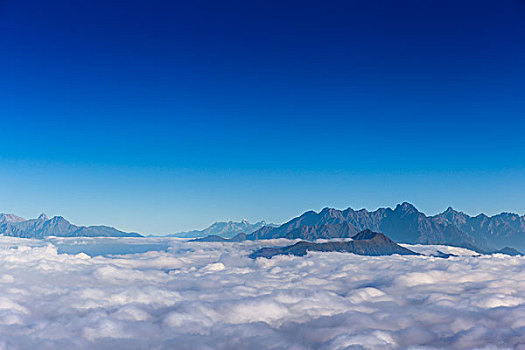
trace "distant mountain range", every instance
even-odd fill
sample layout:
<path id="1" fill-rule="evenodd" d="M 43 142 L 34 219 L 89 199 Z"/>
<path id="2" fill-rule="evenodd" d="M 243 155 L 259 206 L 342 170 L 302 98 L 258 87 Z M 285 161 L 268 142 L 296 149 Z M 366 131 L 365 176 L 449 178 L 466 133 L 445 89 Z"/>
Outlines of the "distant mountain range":
<path id="1" fill-rule="evenodd" d="M 483 214 L 471 216 L 451 208 L 435 216 L 428 216 L 416 209 L 412 204 L 405 202 L 393 208 L 381 208 L 374 211 L 346 209 L 342 210 L 326 208 L 319 212 L 309 211 L 279 226 L 262 221 L 252 224 L 245 220 L 238 222 L 218 222 L 205 229 L 169 235 L 175 237 L 196 238 L 212 236 L 201 241 L 218 241 L 227 240 L 235 237 L 234 241 L 283 238 L 313 241 L 318 239 L 349 238 L 364 230 L 384 233 L 394 241 L 399 243 L 420 244 L 439 244 L 463 247 L 482 252 L 492 252 L 501 250 L 509 252 L 525 251 L 525 216 L 509 213 L 503 213 L 489 217 Z M 42 238 L 50 236 L 67 237 L 141 237 L 136 233 L 127 233 L 108 226 L 75 226 L 61 216 L 49 218 L 43 214 L 37 218 L 28 220 L 12 214 L 0 214 L 0 235 L 28 238 Z"/>
<path id="2" fill-rule="evenodd" d="M 260 221 L 253 224 L 249 223 L 246 219 L 239 222 L 228 221 L 230 222 L 217 222 L 205 229 L 201 230 L 196 230 L 166 235 L 170 237 L 189 238 L 196 238 L 210 236 L 218 236 L 224 238 L 232 238 L 241 233 L 250 234 L 264 227 L 276 227 L 276 224 L 269 224 L 264 221 Z"/>
<path id="3" fill-rule="evenodd" d="M 362 209 L 357 211 L 350 208 L 343 210 L 326 208 L 319 212 L 309 211 L 289 221 L 278 227 L 264 227 L 247 236 L 247 240 L 283 238 L 309 240 L 352 237 L 359 232 L 368 229 L 386 234 L 395 241 L 400 243 L 421 244 L 440 244 L 458 246 L 473 249 L 479 251 L 492 251 L 506 247 L 515 248 L 521 251 L 525 251 L 525 216 L 520 216 L 516 214 L 504 213 L 489 217 L 483 214 L 473 217 L 450 208 L 436 216 L 428 216 L 418 210 L 411 204 L 406 202 L 398 205 L 394 209 L 388 208 L 381 208 L 372 212 Z"/>
<path id="4" fill-rule="evenodd" d="M 120 231 L 112 227 L 104 226 L 77 226 L 72 224 L 61 216 L 56 216 L 50 219 L 44 214 L 35 219 L 31 219 L 27 220 L 12 214 L 0 214 L 0 235 L 27 238 L 42 238 L 50 236 L 65 237 L 141 237 L 141 235 L 134 233 L 129 233 Z"/>
<path id="5" fill-rule="evenodd" d="M 327 252 L 343 252 L 369 256 L 394 255 L 392 254 L 407 255 L 420 255 L 403 247 L 394 242 L 382 233 L 377 233 L 370 230 L 365 230 L 352 237 L 353 241 L 337 241 L 317 243 L 302 241 L 290 246 L 282 247 L 275 247 L 263 248 L 254 252 L 249 256 L 252 258 L 263 257 L 270 258 L 276 255 L 293 255 L 302 256 L 306 255 L 308 251 Z"/>
<path id="6" fill-rule="evenodd" d="M 238 234 L 232 238 L 226 238 L 216 235 L 209 235 L 205 237 L 202 237 L 191 240 L 191 242 L 241 242 L 245 241 L 247 236 L 243 233 Z"/>

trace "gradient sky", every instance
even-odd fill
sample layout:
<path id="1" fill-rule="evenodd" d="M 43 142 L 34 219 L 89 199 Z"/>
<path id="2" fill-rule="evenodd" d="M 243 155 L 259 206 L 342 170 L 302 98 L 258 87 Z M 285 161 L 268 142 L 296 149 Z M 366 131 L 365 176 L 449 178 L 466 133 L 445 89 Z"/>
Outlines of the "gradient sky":
<path id="1" fill-rule="evenodd" d="M 525 2 L 516 0 L 488 1 L 481 0 L 251 1 L 85 1 L 74 0 L 52 1 L 0 0 L 0 210 L 32 218 L 41 212 L 64 216 L 76 224 L 104 224 L 142 233 L 165 233 L 204 227 L 217 220 L 242 219 L 282 222 L 309 209 L 318 210 L 326 206 L 375 209 L 408 200 L 430 215 L 452 206 L 471 214 L 511 211 L 525 214 Z"/>

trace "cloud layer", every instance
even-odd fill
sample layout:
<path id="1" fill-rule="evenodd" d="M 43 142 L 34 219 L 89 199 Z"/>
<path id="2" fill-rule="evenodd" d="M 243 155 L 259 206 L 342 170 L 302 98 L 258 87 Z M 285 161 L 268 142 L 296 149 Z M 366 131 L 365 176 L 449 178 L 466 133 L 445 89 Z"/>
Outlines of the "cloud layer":
<path id="1" fill-rule="evenodd" d="M 251 260 L 245 256 L 259 245 L 253 242 L 232 243 L 191 243 L 170 239 L 168 251 L 110 257 L 58 254 L 56 245 L 36 241 L 1 238 L 0 246 L 0 349 L 116 349 L 176 348 L 181 349 L 435 349 L 441 348 L 454 349 L 525 349 L 525 258 L 500 255 L 472 257 L 469 251 L 439 247 L 443 251 L 463 255 L 447 259 L 419 256 L 368 257 L 337 253 L 316 253 L 303 257 L 278 256 L 271 259 Z M 409 246 L 413 250 L 428 251 L 436 247 Z"/>

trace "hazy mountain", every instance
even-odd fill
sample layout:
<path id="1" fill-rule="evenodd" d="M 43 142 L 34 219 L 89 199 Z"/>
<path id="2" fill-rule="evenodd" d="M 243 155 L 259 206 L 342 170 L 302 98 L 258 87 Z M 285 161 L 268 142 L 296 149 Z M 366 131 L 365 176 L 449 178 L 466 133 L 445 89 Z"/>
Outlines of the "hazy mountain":
<path id="1" fill-rule="evenodd" d="M 45 214 L 41 214 L 38 218 L 26 220 L 10 214 L 0 214 L 0 235 L 27 238 L 43 238 L 48 236 L 69 237 L 141 237 L 136 233 L 129 233 L 123 232 L 111 227 L 103 226 L 77 226 L 72 224 L 61 216 L 56 216 L 50 219 Z"/>
<path id="2" fill-rule="evenodd" d="M 315 243 L 302 241 L 290 246 L 269 248 L 263 248 L 254 252 L 249 256 L 252 258 L 263 257 L 270 258 L 276 255 L 293 255 L 302 256 L 306 255 L 308 251 L 327 252 L 344 252 L 370 256 L 391 255 L 395 254 L 406 255 L 420 255 L 403 247 L 394 242 L 382 233 L 377 233 L 370 230 L 365 230 L 352 237 L 353 241 L 336 241 L 321 243 Z"/>
<path id="3" fill-rule="evenodd" d="M 246 240 L 246 234 L 242 233 L 238 234 L 232 238 L 226 238 L 216 235 L 211 235 L 204 237 L 194 239 L 190 242 L 241 242 Z"/>
<path id="4" fill-rule="evenodd" d="M 25 221 L 25 219 L 12 214 L 6 214 L 0 213 L 0 224 L 9 223 L 16 223 L 20 222 Z"/>
<path id="5" fill-rule="evenodd" d="M 519 256 L 523 255 L 522 253 L 513 248 L 508 247 L 504 247 L 503 249 L 496 251 L 492 252 L 492 254 L 498 254 L 496 253 L 503 254 L 513 256 Z"/>
<path id="6" fill-rule="evenodd" d="M 385 233 L 396 242 L 416 244 L 439 244 L 459 246 L 477 250 L 483 249 L 487 250 L 500 249 L 505 246 L 515 247 L 521 250 L 525 247 L 525 218 L 518 215 L 505 213 L 490 217 L 482 214 L 475 217 L 471 217 L 461 212 L 454 211 L 451 207 L 441 214 L 433 216 L 428 216 L 417 210 L 411 203 L 405 203 L 396 205 L 395 209 L 383 208 L 370 212 L 364 209 L 356 211 L 350 208 L 343 210 L 326 208 L 319 212 L 310 211 L 303 214 L 278 227 L 264 227 L 249 235 L 247 239 L 262 239 L 283 238 L 311 240 L 350 237 L 360 231 L 368 229 Z"/>
<path id="7" fill-rule="evenodd" d="M 266 226 L 275 227 L 275 224 L 268 224 L 264 221 L 260 221 L 253 224 L 249 223 L 247 220 L 243 220 L 240 222 L 235 222 L 231 221 L 227 222 L 217 222 L 213 224 L 207 228 L 202 230 L 196 230 L 178 233 L 167 235 L 171 237 L 188 238 L 194 238 L 210 236 L 219 236 L 225 238 L 232 238 L 240 233 L 249 234 Z"/>

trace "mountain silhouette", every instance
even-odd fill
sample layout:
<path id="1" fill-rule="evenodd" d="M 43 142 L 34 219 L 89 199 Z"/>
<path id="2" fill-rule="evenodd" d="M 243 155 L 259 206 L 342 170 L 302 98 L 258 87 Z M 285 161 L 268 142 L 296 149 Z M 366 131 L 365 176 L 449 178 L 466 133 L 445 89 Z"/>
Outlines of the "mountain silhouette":
<path id="1" fill-rule="evenodd" d="M 308 251 L 315 252 L 340 252 L 351 253 L 360 255 L 375 256 L 399 254 L 400 255 L 420 255 L 399 245 L 381 233 L 374 232 L 370 230 L 365 230 L 352 237 L 353 241 L 336 241 L 320 243 L 316 243 L 303 241 L 297 243 L 290 246 L 270 248 L 263 248 L 252 253 L 249 257 L 254 258 L 263 257 L 270 258 L 276 255 L 291 255 L 302 256 L 306 255 Z"/>

